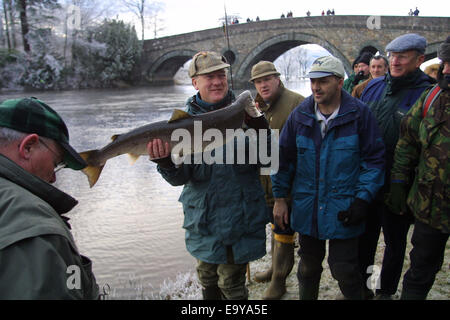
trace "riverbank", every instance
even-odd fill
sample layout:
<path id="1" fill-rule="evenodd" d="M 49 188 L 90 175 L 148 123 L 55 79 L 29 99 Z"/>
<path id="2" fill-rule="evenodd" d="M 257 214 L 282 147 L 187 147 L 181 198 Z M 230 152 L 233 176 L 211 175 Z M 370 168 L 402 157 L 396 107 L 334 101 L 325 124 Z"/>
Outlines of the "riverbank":
<path id="1" fill-rule="evenodd" d="M 162 286 L 159 294 L 147 298 L 151 299 L 176 300 L 196 300 L 201 299 L 201 289 L 198 283 L 196 275 L 192 273 L 186 274 L 178 274 L 175 280 L 166 280 Z M 447 242 L 444 261 L 441 271 L 437 274 L 435 282 L 428 296 L 428 300 L 450 300 L 450 244 Z M 269 284 L 267 283 L 258 283 L 253 280 L 254 274 L 259 271 L 263 271 L 270 267 L 271 261 L 271 257 L 269 253 L 266 256 L 250 264 L 251 280 L 247 285 L 249 292 L 249 300 L 261 300 L 264 292 Z M 336 281 L 332 277 L 328 266 L 326 257 L 323 264 L 324 268 L 321 279 L 319 295 L 319 300 L 334 300 L 341 295 Z M 295 254 L 295 265 L 286 282 L 287 292 L 282 298 L 282 300 L 296 300 L 299 298 L 298 287 L 298 282 L 296 274 L 299 259 L 297 254 Z M 397 292 L 394 297 L 395 300 L 399 299 L 401 292 L 403 275 L 410 266 L 409 253 L 412 248 L 410 241 L 412 233 L 412 227 L 407 237 L 408 239 L 407 252 L 401 278 Z M 375 265 L 381 267 L 381 263 L 385 247 L 382 233 L 381 234 L 375 260 Z M 268 238 L 267 245 L 267 252 L 270 252 L 270 241 Z"/>

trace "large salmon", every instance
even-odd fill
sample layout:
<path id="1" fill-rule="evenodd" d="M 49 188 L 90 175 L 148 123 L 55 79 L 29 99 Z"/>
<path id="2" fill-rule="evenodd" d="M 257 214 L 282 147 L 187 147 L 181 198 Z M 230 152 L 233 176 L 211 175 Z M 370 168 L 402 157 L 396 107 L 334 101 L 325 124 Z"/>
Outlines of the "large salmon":
<path id="1" fill-rule="evenodd" d="M 83 171 L 87 176 L 91 187 L 96 183 L 107 160 L 123 154 L 127 154 L 131 157 L 132 161 L 136 161 L 139 156 L 148 154 L 146 147 L 149 141 L 153 139 L 158 138 L 170 144 L 171 150 L 178 142 L 171 139 L 173 131 L 177 129 L 185 129 L 194 137 L 194 122 L 201 121 L 202 134 L 209 129 L 219 129 L 224 138 L 228 129 L 236 129 L 241 128 L 244 119 L 245 107 L 254 104 L 250 91 L 243 91 L 231 105 L 221 109 L 197 115 L 191 115 L 181 110 L 176 109 L 168 121 L 160 121 L 145 125 L 123 134 L 111 136 L 112 142 L 100 149 L 81 152 L 80 156 L 85 160 L 88 165 Z M 212 142 L 202 141 L 202 152 L 207 147 L 217 147 Z M 221 143 L 226 143 L 225 138 Z"/>

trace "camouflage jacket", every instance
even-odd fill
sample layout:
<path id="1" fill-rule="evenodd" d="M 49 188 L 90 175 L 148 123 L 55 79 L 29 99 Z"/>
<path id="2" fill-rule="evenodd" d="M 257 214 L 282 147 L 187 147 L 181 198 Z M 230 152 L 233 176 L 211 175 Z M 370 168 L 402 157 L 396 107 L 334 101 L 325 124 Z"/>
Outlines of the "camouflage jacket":
<path id="1" fill-rule="evenodd" d="M 423 118 L 423 107 L 427 94 L 431 90 L 427 88 L 407 114 L 402 121 L 400 131 L 400 138 L 396 147 L 394 159 L 394 164 L 391 174 L 392 181 L 403 181 L 408 184 L 413 183 L 408 196 L 407 203 L 417 219 L 445 233 L 449 233 L 450 191 L 450 164 L 448 160 L 450 156 L 450 91 L 442 91 L 440 95 L 430 107 L 427 113 Z"/>

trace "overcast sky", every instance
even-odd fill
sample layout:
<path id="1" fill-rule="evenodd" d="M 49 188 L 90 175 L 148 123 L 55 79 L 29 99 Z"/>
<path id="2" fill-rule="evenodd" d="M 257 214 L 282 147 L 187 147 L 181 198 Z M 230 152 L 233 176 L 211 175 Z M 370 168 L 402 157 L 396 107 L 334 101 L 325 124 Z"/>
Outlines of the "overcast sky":
<path id="1" fill-rule="evenodd" d="M 292 10 L 294 17 L 306 16 L 306 11 L 310 11 L 312 16 L 320 15 L 322 10 L 334 9 L 336 15 L 390 15 L 407 16 L 409 9 L 414 10 L 417 6 L 420 11 L 419 16 L 441 16 L 450 17 L 450 1 L 446 0 L 429 1 L 409 0 L 411 1 L 391 0 L 359 1 L 345 1 L 321 0 L 317 1 L 273 0 L 208 0 L 204 1 L 182 0 L 158 0 L 165 3 L 165 11 L 160 15 L 164 22 L 164 29 L 157 36 L 173 35 L 217 27 L 221 25 L 220 18 L 224 16 L 224 4 L 228 15 L 237 15 L 241 17 L 240 22 L 245 22 L 247 18 L 254 19 L 259 16 L 261 20 L 276 19 L 280 17 L 282 13 L 286 14 Z"/>

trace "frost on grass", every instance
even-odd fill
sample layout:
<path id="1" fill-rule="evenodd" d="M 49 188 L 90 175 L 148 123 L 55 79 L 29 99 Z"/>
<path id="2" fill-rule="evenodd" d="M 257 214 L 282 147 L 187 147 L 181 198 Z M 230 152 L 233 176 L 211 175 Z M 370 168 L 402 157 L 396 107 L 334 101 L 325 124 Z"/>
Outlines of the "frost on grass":
<path id="1" fill-rule="evenodd" d="M 161 286 L 158 294 L 153 295 L 153 299 L 158 300 L 201 300 L 201 286 L 198 281 L 197 274 L 190 272 L 186 273 L 178 273 L 175 280 L 170 280 L 166 279 Z"/>
<path id="2" fill-rule="evenodd" d="M 201 288 L 195 271 L 186 273 L 178 273 L 175 279 L 166 279 L 160 287 L 159 293 L 149 293 L 155 291 L 153 287 L 144 285 L 141 280 L 131 277 L 123 284 L 133 295 L 131 299 L 179 300 L 197 300 L 202 299 Z M 249 300 L 258 300 L 262 299 L 264 292 L 270 283 L 258 283 L 253 280 L 256 272 L 266 270 L 270 267 L 272 260 L 270 253 L 271 247 L 271 234 L 270 227 L 267 228 L 267 238 L 266 249 L 268 253 L 263 258 L 250 262 L 250 282 L 246 281 L 249 293 Z M 438 273 L 434 284 L 427 297 L 428 300 L 450 300 L 450 243 L 447 243 L 443 265 L 441 269 Z M 342 297 L 337 282 L 332 276 L 327 263 L 327 254 L 322 265 L 324 269 L 321 278 L 318 300 L 332 300 Z M 291 272 L 286 281 L 287 292 L 282 298 L 282 300 L 296 300 L 299 298 L 298 293 L 298 282 L 296 274 L 298 266 L 299 258 L 297 253 L 298 249 L 298 244 L 296 244 L 295 253 L 295 263 Z M 409 267 L 410 263 L 409 258 L 409 253 L 412 248 L 411 243 L 412 227 L 408 235 L 407 247 L 403 269 L 397 292 L 393 298 L 398 300 L 401 293 L 403 276 Z M 375 265 L 381 268 L 383 256 L 385 248 L 383 234 L 381 233 L 376 255 L 375 260 Z M 124 299 L 125 297 L 119 291 L 113 290 L 110 299 Z M 375 284 L 377 279 L 373 279 Z"/>

